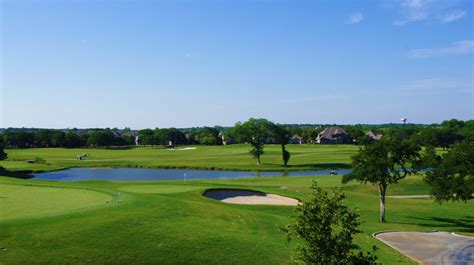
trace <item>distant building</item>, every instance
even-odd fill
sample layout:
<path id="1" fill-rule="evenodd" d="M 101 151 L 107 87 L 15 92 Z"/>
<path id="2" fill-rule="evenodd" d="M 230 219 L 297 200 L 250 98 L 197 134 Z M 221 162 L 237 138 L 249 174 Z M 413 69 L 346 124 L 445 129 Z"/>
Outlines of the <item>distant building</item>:
<path id="1" fill-rule="evenodd" d="M 325 128 L 322 132 L 320 132 L 317 137 L 315 141 L 319 144 L 340 144 L 351 143 L 351 138 L 343 128 L 336 126 L 333 126 Z"/>
<path id="2" fill-rule="evenodd" d="M 290 140 L 289 139 L 289 144 L 302 144 L 303 142 L 303 138 L 300 136 L 295 134 L 295 136 L 294 134 Z"/>
<path id="3" fill-rule="evenodd" d="M 366 137 L 367 136 L 372 139 L 375 140 L 379 140 L 383 138 L 383 134 L 378 134 L 372 131 L 370 131 L 366 133 Z"/>

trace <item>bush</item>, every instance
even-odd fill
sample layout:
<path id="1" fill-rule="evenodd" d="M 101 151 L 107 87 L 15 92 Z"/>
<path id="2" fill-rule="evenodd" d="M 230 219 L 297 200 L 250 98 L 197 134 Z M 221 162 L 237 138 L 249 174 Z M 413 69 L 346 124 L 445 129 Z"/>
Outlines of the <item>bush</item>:
<path id="1" fill-rule="evenodd" d="M 331 196 L 314 182 L 311 188 L 313 192 L 310 200 L 296 207 L 293 218 L 294 217 L 297 223 L 289 225 L 281 230 L 286 231 L 288 241 L 295 237 L 304 243 L 297 245 L 297 251 L 295 261 L 307 264 L 377 264 L 377 258 L 372 251 L 365 254 L 361 251 L 359 246 L 353 243 L 353 236 L 362 232 L 357 228 L 360 224 L 359 215 L 357 210 L 353 210 L 344 204 L 345 195 L 338 190 L 334 189 Z M 374 245 L 373 251 L 376 250 Z"/>

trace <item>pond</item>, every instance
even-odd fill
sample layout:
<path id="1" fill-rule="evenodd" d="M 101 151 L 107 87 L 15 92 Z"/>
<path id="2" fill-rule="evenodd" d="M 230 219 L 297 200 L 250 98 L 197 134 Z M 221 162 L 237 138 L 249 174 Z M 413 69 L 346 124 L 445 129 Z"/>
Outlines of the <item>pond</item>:
<path id="1" fill-rule="evenodd" d="M 137 168 L 72 168 L 66 170 L 42 173 L 37 173 L 33 174 L 33 179 L 43 180 L 66 181 L 98 180 L 117 181 L 149 181 L 172 180 L 184 180 L 213 179 L 225 179 L 259 177 L 282 176 L 313 176 L 330 175 L 331 170 L 305 171 L 272 172 L 264 171 L 228 171 L 206 170 L 182 169 L 159 169 Z M 340 169 L 336 172 L 341 175 L 349 173 L 351 169 Z"/>

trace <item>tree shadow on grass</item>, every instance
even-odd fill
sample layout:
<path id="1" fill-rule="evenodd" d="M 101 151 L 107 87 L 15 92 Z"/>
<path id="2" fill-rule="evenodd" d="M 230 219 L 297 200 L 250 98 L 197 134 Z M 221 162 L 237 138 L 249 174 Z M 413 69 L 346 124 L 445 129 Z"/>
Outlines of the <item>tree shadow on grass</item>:
<path id="1" fill-rule="evenodd" d="M 0 170 L 0 176 L 13 177 L 13 178 L 28 179 L 33 177 L 31 173 L 33 172 L 29 171 L 11 171 L 3 169 L 4 170 Z"/>
<path id="2" fill-rule="evenodd" d="M 402 224 L 415 225 L 432 228 L 437 230 L 438 229 L 443 230 L 443 228 L 449 228 L 449 230 L 455 230 L 459 232 L 463 232 L 474 233 L 474 215 L 467 215 L 460 218 L 434 217 L 430 217 L 426 218 L 410 216 L 410 217 L 419 221 L 415 222 L 391 222 L 397 224 Z"/>
<path id="3" fill-rule="evenodd" d="M 348 164 L 342 163 L 310 163 L 306 164 L 301 164 L 291 165 L 291 164 L 283 168 L 290 170 L 299 170 L 297 169 L 304 170 L 309 170 L 313 169 L 314 170 L 343 169 L 349 169 L 352 167 Z M 282 166 L 282 164 L 280 163 L 262 163 L 262 165 Z"/>

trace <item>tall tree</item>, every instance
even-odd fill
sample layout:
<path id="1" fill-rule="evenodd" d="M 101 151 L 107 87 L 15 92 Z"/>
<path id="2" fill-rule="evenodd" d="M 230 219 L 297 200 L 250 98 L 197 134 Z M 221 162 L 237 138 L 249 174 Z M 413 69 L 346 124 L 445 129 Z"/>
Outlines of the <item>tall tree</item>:
<path id="1" fill-rule="evenodd" d="M 465 141 L 454 145 L 452 149 L 442 156 L 438 156 L 433 148 L 427 149 L 425 157 L 425 166 L 432 169 L 426 173 L 425 180 L 431 187 L 431 192 L 435 197 L 438 202 L 449 201 L 465 201 L 473 199 L 474 189 L 474 141 Z"/>
<path id="2" fill-rule="evenodd" d="M 282 152 L 283 163 L 285 167 L 287 166 L 291 155 L 289 151 L 286 150 L 286 146 L 290 140 L 291 136 L 290 132 L 286 128 L 279 124 L 273 124 L 272 129 L 272 133 L 276 143 L 280 144 Z"/>
<path id="3" fill-rule="evenodd" d="M 364 146 L 360 148 L 359 153 L 352 157 L 352 172 L 343 176 L 342 181 L 344 183 L 355 180 L 365 184 L 370 183 L 377 185 L 379 189 L 380 209 L 380 215 L 379 220 L 385 223 L 385 198 L 388 186 L 397 183 L 408 175 L 416 172 L 413 167 L 420 164 L 420 147 L 413 141 L 403 140 L 396 138 L 384 139 Z"/>
<path id="4" fill-rule="evenodd" d="M 7 153 L 4 152 L 4 142 L 2 138 L 0 138 L 0 160 L 5 160 L 7 157 Z"/>
<path id="5" fill-rule="evenodd" d="M 272 123 L 265 119 L 258 119 L 252 118 L 247 121 L 243 123 L 236 123 L 235 128 L 238 135 L 239 139 L 251 144 L 252 148 L 249 152 L 257 161 L 257 165 L 260 165 L 261 161 L 260 157 L 264 152 L 264 146 L 265 142 L 270 135 L 270 129 Z"/>
<path id="6" fill-rule="evenodd" d="M 296 220 L 295 224 L 289 225 L 282 229 L 287 233 L 287 239 L 291 240 L 293 236 L 300 240 L 297 250 L 296 261 L 301 261 L 305 264 L 377 264 L 377 257 L 371 252 L 364 254 L 360 249 L 360 247 L 353 242 L 353 236 L 362 232 L 359 230 L 360 220 L 357 210 L 353 210 L 344 204 L 345 196 L 339 190 L 334 189 L 331 196 L 314 182 L 312 186 L 312 195 L 310 200 L 296 207 L 294 214 Z"/>

